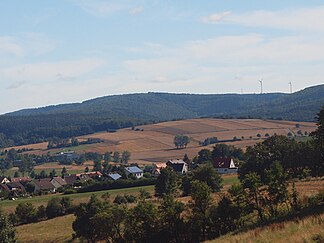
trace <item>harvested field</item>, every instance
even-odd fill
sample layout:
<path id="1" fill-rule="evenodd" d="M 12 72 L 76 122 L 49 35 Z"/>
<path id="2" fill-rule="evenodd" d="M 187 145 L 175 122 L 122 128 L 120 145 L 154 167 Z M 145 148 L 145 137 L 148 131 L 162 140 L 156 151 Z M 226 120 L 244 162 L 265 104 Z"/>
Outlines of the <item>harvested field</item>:
<path id="1" fill-rule="evenodd" d="M 199 142 L 209 137 L 216 137 L 220 140 L 225 140 L 244 137 L 243 141 L 229 142 L 225 143 L 232 144 L 243 149 L 248 146 L 252 146 L 266 138 L 266 134 L 272 135 L 276 134 L 281 135 L 286 135 L 290 132 L 295 136 L 300 129 L 303 133 L 312 131 L 316 129 L 316 124 L 314 123 L 274 120 L 244 119 L 219 119 L 205 118 L 203 119 L 196 119 L 177 121 L 173 121 L 136 127 L 144 131 L 136 131 L 126 128 L 113 133 L 103 132 L 79 137 L 80 140 L 91 138 L 99 138 L 105 141 L 103 143 L 80 146 L 70 148 L 78 153 L 91 152 L 95 152 L 104 153 L 108 151 L 120 151 L 127 150 L 131 152 L 131 162 L 136 162 L 140 164 L 145 164 L 155 162 L 164 162 L 169 159 L 182 158 L 186 153 L 191 158 L 195 156 L 203 147 L 199 146 Z M 191 139 L 191 141 L 186 149 L 174 149 L 173 139 L 176 134 L 181 134 L 188 135 Z M 47 150 L 46 143 L 31 145 L 16 147 L 17 148 L 22 148 L 26 147 L 36 149 L 27 153 L 45 154 L 48 152 L 54 153 L 60 151 L 60 149 Z M 307 139 L 307 137 L 297 137 L 297 139 Z M 257 138 L 257 134 L 261 134 L 261 138 Z M 212 148 L 214 145 L 210 145 L 206 148 Z"/>

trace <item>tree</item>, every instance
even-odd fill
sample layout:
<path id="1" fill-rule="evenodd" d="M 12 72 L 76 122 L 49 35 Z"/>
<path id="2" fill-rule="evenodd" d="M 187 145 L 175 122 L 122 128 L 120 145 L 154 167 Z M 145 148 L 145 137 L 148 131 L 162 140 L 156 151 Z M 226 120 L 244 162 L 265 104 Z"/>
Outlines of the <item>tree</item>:
<path id="1" fill-rule="evenodd" d="M 25 177 L 25 172 L 26 172 L 30 173 L 33 169 L 33 162 L 31 157 L 27 155 L 24 155 L 22 158 L 22 160 L 18 167 L 19 168 L 19 172 L 21 172 Z"/>
<path id="2" fill-rule="evenodd" d="M 56 176 L 56 170 L 54 168 L 50 173 L 50 175 L 49 175 L 51 178 Z"/>
<path id="3" fill-rule="evenodd" d="M 48 218 L 53 218 L 59 216 L 64 215 L 64 209 L 59 198 L 52 198 L 48 203 L 46 207 L 46 214 Z"/>
<path id="4" fill-rule="evenodd" d="M 85 239 L 89 242 L 95 242 L 99 240 L 103 240 L 102 238 L 102 234 L 98 234 L 98 227 L 96 227 L 100 221 L 100 226 L 101 230 L 103 225 L 102 222 L 103 221 L 93 220 L 93 217 L 101 212 L 105 209 L 105 207 L 104 203 L 99 200 L 94 194 L 90 199 L 88 203 L 82 203 L 76 208 L 75 213 L 76 218 L 72 225 L 73 230 L 75 231 L 75 235 L 76 237 Z M 105 229 L 107 230 L 106 226 Z"/>
<path id="5" fill-rule="evenodd" d="M 3 243 L 13 243 L 17 242 L 15 234 L 15 229 L 11 224 L 7 216 L 0 210 L 0 242 Z"/>
<path id="6" fill-rule="evenodd" d="M 158 227 L 160 222 L 157 208 L 152 202 L 146 201 L 140 201 L 134 208 L 130 209 L 125 222 L 125 236 L 126 242 L 152 242 L 152 239 L 157 239 Z"/>
<path id="7" fill-rule="evenodd" d="M 175 171 L 172 169 L 168 167 L 163 169 L 162 169 L 160 174 L 157 179 L 155 187 L 155 194 L 159 197 L 161 197 L 165 195 L 170 195 L 175 193 L 178 187 L 178 177 Z"/>
<path id="8" fill-rule="evenodd" d="M 14 176 L 14 178 L 16 178 L 20 176 L 18 171 L 15 171 Z"/>
<path id="9" fill-rule="evenodd" d="M 104 161 L 107 162 L 111 162 L 112 159 L 111 154 L 113 153 L 109 152 L 106 152 L 104 155 Z"/>
<path id="10" fill-rule="evenodd" d="M 62 178 L 63 177 L 67 174 L 67 170 L 66 167 L 63 167 L 61 173 Z"/>
<path id="11" fill-rule="evenodd" d="M 190 141 L 190 138 L 188 136 L 184 135 L 179 135 L 179 134 L 175 136 L 174 139 L 174 144 L 177 148 L 177 149 L 181 148 L 185 148 Z"/>
<path id="12" fill-rule="evenodd" d="M 196 161 L 198 164 L 202 164 L 207 163 L 212 161 L 212 154 L 210 150 L 207 149 L 203 149 L 198 152 L 198 157 Z"/>
<path id="13" fill-rule="evenodd" d="M 215 170 L 211 164 L 208 164 L 201 166 L 194 170 L 193 173 L 193 179 L 196 180 L 203 182 L 204 182 L 210 187 L 213 192 L 219 192 L 222 187 L 221 182 L 222 184 L 222 179 L 219 173 Z"/>
<path id="14" fill-rule="evenodd" d="M 261 197 L 260 193 L 261 181 L 260 176 L 259 176 L 254 172 L 246 175 L 243 181 L 243 185 L 244 187 L 249 189 L 249 195 L 251 199 L 251 201 L 254 201 L 255 206 L 254 206 L 258 213 L 260 220 L 262 221 L 264 217 L 263 216 L 263 211 L 260 202 L 260 197 Z"/>
<path id="15" fill-rule="evenodd" d="M 120 162 L 120 155 L 118 151 L 115 151 L 113 154 L 113 162 L 117 163 Z"/>
<path id="16" fill-rule="evenodd" d="M 93 161 L 94 165 L 93 167 L 93 171 L 102 171 L 102 164 L 101 160 L 97 160 L 97 159 Z"/>
<path id="17" fill-rule="evenodd" d="M 125 151 L 122 152 L 121 158 L 121 162 L 124 164 L 128 164 L 129 160 L 131 156 L 131 153 L 130 152 L 125 150 Z"/>
<path id="18" fill-rule="evenodd" d="M 286 173 L 285 173 L 281 164 L 279 161 L 275 161 L 271 166 L 269 170 L 266 171 L 266 182 L 269 200 L 268 205 L 269 203 L 270 211 L 272 216 L 277 216 L 278 210 L 278 205 L 287 201 L 288 199 L 288 180 L 287 182 L 288 177 Z"/>
<path id="19" fill-rule="evenodd" d="M 186 237 L 185 228 L 185 224 L 183 219 L 182 214 L 186 206 L 181 202 L 175 200 L 173 196 L 168 195 L 164 197 L 159 208 L 160 221 L 159 234 L 159 242 L 185 242 L 185 235 Z"/>
<path id="20" fill-rule="evenodd" d="M 30 203 L 19 203 L 16 208 L 15 211 L 15 215 L 17 216 L 18 222 L 20 222 L 22 224 L 30 223 L 35 221 L 36 217 L 36 210 L 34 206 Z"/>
<path id="21" fill-rule="evenodd" d="M 209 186 L 205 182 L 197 181 L 192 181 L 192 188 L 191 193 L 192 201 L 189 202 L 190 208 L 192 210 L 192 214 L 189 219 L 189 222 L 191 227 L 190 231 L 192 232 L 194 242 L 199 241 L 200 235 L 203 242 L 206 238 L 208 217 L 208 211 L 211 205 L 211 190 Z"/>
<path id="22" fill-rule="evenodd" d="M 77 138 L 73 137 L 72 137 L 71 141 L 71 145 L 74 147 L 75 146 L 79 146 L 79 142 Z"/>

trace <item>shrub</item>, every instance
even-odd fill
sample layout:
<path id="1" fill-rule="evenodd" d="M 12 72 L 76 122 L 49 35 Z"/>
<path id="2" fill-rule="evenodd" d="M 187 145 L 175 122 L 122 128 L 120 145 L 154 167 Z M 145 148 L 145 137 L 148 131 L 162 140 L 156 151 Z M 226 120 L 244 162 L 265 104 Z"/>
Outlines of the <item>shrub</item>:
<path id="1" fill-rule="evenodd" d="M 126 204 L 127 203 L 127 199 L 123 196 L 119 195 L 117 195 L 114 200 L 113 203 L 120 204 Z"/>

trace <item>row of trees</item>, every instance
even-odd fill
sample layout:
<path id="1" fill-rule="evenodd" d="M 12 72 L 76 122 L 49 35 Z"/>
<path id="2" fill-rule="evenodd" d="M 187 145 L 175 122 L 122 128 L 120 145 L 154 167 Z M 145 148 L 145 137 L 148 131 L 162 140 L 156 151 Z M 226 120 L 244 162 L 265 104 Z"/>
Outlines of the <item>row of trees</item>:
<path id="1" fill-rule="evenodd" d="M 292 190 L 288 190 L 288 177 L 280 163 L 276 161 L 266 173 L 266 179 L 264 184 L 256 173 L 247 174 L 241 183 L 233 185 L 228 191 L 220 194 L 218 202 L 214 201 L 212 193 L 221 189 L 221 180 L 218 174 L 208 165 L 204 165 L 192 172 L 187 179 L 179 176 L 173 171 L 169 169 L 162 169 L 161 173 L 156 182 L 155 193 L 160 199 L 156 202 L 143 198 L 133 207 L 127 207 L 123 204 L 111 204 L 107 201 L 101 200 L 93 196 L 88 203 L 81 204 L 75 211 L 76 219 L 72 225 L 75 232 L 74 237 L 84 239 L 90 242 L 102 241 L 113 242 L 199 242 L 215 238 L 243 227 L 266 222 L 296 214 L 310 206 L 316 208 L 323 200 L 323 194 L 311 198 L 303 206 L 294 185 Z M 188 183 L 190 190 L 187 191 L 192 198 L 186 205 L 174 198 L 178 195 L 183 194 Z"/>

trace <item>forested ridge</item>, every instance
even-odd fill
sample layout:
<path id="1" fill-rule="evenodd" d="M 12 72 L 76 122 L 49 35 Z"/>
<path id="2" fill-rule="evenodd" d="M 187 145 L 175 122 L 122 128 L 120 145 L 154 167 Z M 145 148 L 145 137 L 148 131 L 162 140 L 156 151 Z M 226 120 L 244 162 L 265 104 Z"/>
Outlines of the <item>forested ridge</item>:
<path id="1" fill-rule="evenodd" d="M 291 94 L 276 93 L 262 94 L 212 94 L 208 95 L 196 94 L 146 93 L 108 96 L 90 100 L 79 103 L 59 105 L 33 109 L 25 109 L 0 116 L 0 147 L 39 142 L 55 137 L 69 137 L 93 133 L 98 131 L 113 130 L 121 128 L 135 126 L 141 124 L 172 120 L 205 117 L 240 118 L 256 118 L 279 119 L 302 121 L 313 121 L 316 113 L 324 103 L 324 85 L 319 85 Z"/>

